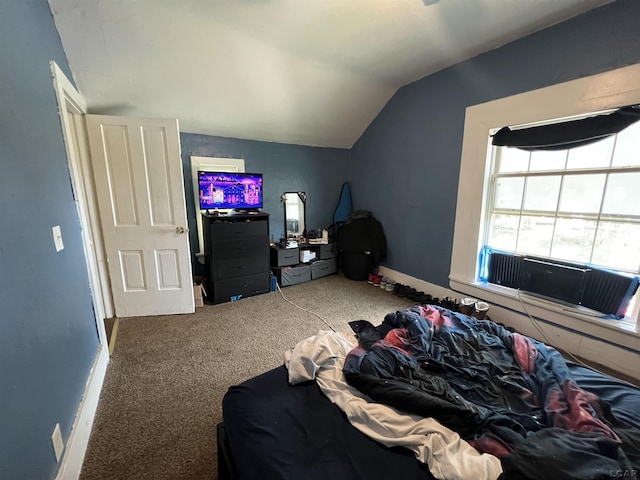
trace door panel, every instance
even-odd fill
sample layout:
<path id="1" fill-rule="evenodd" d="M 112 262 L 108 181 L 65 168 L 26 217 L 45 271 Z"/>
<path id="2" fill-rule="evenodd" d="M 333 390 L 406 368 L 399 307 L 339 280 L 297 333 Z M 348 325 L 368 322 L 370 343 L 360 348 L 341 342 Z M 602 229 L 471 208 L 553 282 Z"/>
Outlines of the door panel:
<path id="1" fill-rule="evenodd" d="M 179 255 L 177 250 L 156 250 L 156 262 L 158 266 L 158 288 L 161 290 L 174 290 L 182 287 L 180 280 Z"/>
<path id="2" fill-rule="evenodd" d="M 106 169 L 108 174 L 106 178 L 109 191 L 109 196 L 108 200 L 111 207 L 115 226 L 138 225 L 138 217 L 133 176 L 133 171 L 131 155 L 128 147 L 130 143 L 126 127 L 117 125 L 105 125 L 102 131 L 102 135 L 104 151 L 103 155 Z M 90 145 L 92 157 L 96 156 L 93 151 L 93 145 Z"/>
<path id="3" fill-rule="evenodd" d="M 149 197 L 148 202 L 151 209 L 151 220 L 153 225 L 175 225 L 172 193 L 170 179 L 170 160 L 167 142 L 163 129 L 145 127 L 143 130 L 143 146 L 145 154 L 145 165 L 149 182 Z"/>
<path id="4" fill-rule="evenodd" d="M 192 313 L 194 309 L 190 248 L 189 247 L 182 167 L 180 155 L 177 120 L 147 119 L 91 115 L 87 115 L 86 120 L 99 208 L 116 315 L 122 317 L 184 313 Z"/>
<path id="5" fill-rule="evenodd" d="M 122 274 L 123 282 L 125 292 L 138 291 L 146 291 L 145 271 L 142 251 L 124 251 L 120 250 L 120 265 L 119 267 Z"/>

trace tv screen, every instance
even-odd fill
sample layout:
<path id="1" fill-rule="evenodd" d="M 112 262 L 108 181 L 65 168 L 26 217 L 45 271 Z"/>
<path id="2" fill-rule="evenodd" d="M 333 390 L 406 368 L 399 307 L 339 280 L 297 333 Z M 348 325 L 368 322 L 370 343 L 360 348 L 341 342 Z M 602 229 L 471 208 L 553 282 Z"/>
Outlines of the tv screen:
<path id="1" fill-rule="evenodd" d="M 200 210 L 213 209 L 259 209 L 263 207 L 263 197 L 262 174 L 244 173 L 209 172 L 198 171 Z"/>

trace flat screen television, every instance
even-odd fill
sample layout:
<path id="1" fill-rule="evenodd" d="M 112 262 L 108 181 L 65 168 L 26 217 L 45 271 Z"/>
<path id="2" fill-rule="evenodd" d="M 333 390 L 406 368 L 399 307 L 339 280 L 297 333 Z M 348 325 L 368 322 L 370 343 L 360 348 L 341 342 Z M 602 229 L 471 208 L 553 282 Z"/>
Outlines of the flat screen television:
<path id="1" fill-rule="evenodd" d="M 262 209 L 263 205 L 263 183 L 262 174 L 248 173 L 238 173 L 218 172 L 198 171 L 199 195 L 200 210 L 223 209 L 248 210 Z"/>

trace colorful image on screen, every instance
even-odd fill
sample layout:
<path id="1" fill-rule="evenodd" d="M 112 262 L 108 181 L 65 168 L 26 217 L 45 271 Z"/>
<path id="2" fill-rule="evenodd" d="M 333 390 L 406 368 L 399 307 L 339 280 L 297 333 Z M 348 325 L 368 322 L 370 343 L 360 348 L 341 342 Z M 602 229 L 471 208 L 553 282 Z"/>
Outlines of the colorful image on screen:
<path id="1" fill-rule="evenodd" d="M 213 209 L 258 209 L 263 207 L 262 182 L 262 174 L 240 173 L 210 172 L 198 171 L 200 208 L 202 210 Z"/>

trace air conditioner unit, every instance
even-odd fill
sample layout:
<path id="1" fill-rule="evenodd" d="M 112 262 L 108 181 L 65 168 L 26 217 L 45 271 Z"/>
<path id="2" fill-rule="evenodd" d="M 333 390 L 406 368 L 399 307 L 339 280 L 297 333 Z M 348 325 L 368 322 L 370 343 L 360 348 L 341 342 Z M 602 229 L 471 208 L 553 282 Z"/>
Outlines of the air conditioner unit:
<path id="1" fill-rule="evenodd" d="M 518 288 L 527 292 L 567 302 L 571 304 L 579 305 L 581 303 L 585 286 L 586 276 L 590 269 L 565 265 L 558 263 L 550 262 L 529 258 L 524 258 L 521 267 Z"/>
<path id="2" fill-rule="evenodd" d="M 481 280 L 497 285 L 518 289 L 536 295 L 565 302 L 574 305 L 580 305 L 616 318 L 623 318 L 631 298 L 634 296 L 640 284 L 640 277 L 611 271 L 601 268 L 574 264 L 536 257 L 530 257 L 511 253 L 498 251 L 485 247 L 481 257 Z"/>

